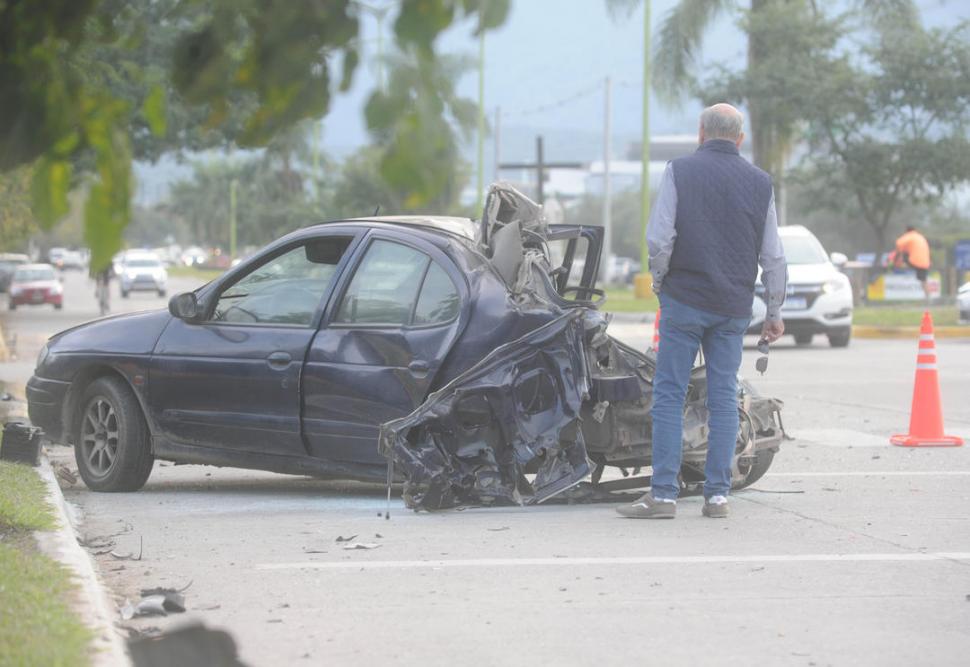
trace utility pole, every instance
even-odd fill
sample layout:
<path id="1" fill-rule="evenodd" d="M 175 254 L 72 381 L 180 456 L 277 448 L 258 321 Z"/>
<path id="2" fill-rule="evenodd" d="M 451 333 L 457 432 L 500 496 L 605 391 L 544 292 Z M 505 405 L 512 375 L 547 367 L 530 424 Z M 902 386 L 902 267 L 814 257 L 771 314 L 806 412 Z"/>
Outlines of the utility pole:
<path id="1" fill-rule="evenodd" d="M 476 210 L 482 209 L 484 186 L 484 147 L 485 123 L 484 90 L 485 71 L 484 67 L 485 57 L 485 31 L 482 29 L 479 39 L 479 68 L 478 91 L 478 132 L 477 155 L 477 177 L 476 200 Z M 481 14 L 483 10 L 479 7 L 481 25 Z"/>
<path id="2" fill-rule="evenodd" d="M 544 203 L 544 188 L 545 170 L 554 168 L 563 169 L 580 169 L 584 167 L 583 162 L 566 162 L 546 163 L 544 159 L 544 149 L 543 138 L 541 135 L 536 137 L 536 163 L 507 163 L 498 165 L 499 170 L 508 169 L 535 170 L 537 174 L 537 201 L 540 205 Z"/>
<path id="3" fill-rule="evenodd" d="M 495 110 L 495 116 L 493 133 L 494 149 L 494 181 L 500 180 L 500 165 L 501 143 L 501 108 L 497 106 Z"/>
<path id="4" fill-rule="evenodd" d="M 236 254 L 237 236 L 237 198 L 238 180 L 234 178 L 230 182 L 229 217 L 230 228 L 229 249 L 229 255 L 230 261 L 235 258 Z"/>
<path id="5" fill-rule="evenodd" d="M 605 283 L 611 279 L 611 270 L 610 260 L 612 248 L 611 195 L 611 173 L 610 168 L 611 152 L 611 80 L 608 75 L 604 82 L 604 130 L 603 144 L 604 148 L 603 159 L 604 163 L 603 172 L 603 215 L 604 239 L 603 260 L 600 266 L 600 272 L 601 280 Z"/>
<path id="6" fill-rule="evenodd" d="M 642 97 L 641 186 L 640 247 L 640 272 L 635 278 L 634 290 L 636 298 L 649 298 L 652 288 L 649 267 L 649 251 L 646 239 L 646 233 L 650 208 L 650 181 L 649 174 L 650 152 L 650 140 L 649 107 L 651 79 L 650 47 L 651 27 L 650 19 L 651 0 L 643 0 L 644 15 L 643 24 L 643 74 Z"/>

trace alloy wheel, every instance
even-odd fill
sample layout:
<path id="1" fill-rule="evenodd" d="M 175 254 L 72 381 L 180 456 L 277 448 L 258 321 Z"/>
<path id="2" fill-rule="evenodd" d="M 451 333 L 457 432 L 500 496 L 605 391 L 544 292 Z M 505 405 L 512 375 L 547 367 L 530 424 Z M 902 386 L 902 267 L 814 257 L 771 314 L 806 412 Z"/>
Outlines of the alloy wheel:
<path id="1" fill-rule="evenodd" d="M 111 469 L 118 454 L 119 434 L 119 425 L 118 418 L 113 405 L 104 398 L 99 397 L 91 401 L 83 417 L 81 436 L 82 453 L 92 473 L 98 476 L 106 476 Z"/>

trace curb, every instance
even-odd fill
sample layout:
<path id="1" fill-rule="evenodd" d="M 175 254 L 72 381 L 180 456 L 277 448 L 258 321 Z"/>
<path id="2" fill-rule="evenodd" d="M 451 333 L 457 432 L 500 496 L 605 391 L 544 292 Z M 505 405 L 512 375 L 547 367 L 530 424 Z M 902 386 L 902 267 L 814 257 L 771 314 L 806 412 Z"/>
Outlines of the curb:
<path id="1" fill-rule="evenodd" d="M 911 327 L 886 327 L 867 325 L 854 325 L 852 332 L 854 337 L 865 339 L 918 339 L 921 329 L 917 326 Z M 936 326 L 934 330 L 935 338 L 955 339 L 960 338 L 970 338 L 970 326 Z"/>
<path id="2" fill-rule="evenodd" d="M 113 623 L 116 614 L 103 585 L 97 575 L 91 557 L 78 543 L 75 527 L 76 515 L 63 496 L 45 451 L 41 457 L 41 463 L 37 472 L 48 488 L 48 494 L 55 511 L 58 527 L 53 531 L 36 531 L 35 536 L 40 547 L 44 553 L 70 570 L 78 584 L 77 606 L 81 609 L 81 620 L 94 632 L 91 642 L 92 654 L 92 664 L 98 667 L 127 667 L 131 664 L 126 651 L 125 642 Z"/>

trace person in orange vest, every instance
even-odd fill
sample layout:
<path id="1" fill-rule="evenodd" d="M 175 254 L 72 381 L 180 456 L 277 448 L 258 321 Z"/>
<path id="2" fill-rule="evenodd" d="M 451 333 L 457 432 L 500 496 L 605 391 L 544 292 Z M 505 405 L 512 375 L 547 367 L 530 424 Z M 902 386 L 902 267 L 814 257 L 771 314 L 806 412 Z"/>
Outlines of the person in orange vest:
<path id="1" fill-rule="evenodd" d="M 925 297 L 929 299 L 929 292 L 927 284 L 928 271 L 931 265 L 930 251 L 927 239 L 913 226 L 907 226 L 905 233 L 898 238 L 895 243 L 896 252 L 894 258 L 894 265 L 901 267 L 907 266 L 915 269 L 917 278 L 921 282 Z"/>

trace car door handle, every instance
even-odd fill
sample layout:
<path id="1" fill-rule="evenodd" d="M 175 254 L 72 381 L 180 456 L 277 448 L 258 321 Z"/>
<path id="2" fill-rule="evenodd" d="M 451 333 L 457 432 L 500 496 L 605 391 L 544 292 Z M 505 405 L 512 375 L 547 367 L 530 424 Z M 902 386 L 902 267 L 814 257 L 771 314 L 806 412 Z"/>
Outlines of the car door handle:
<path id="1" fill-rule="evenodd" d="M 408 368 L 411 373 L 416 376 L 421 377 L 426 376 L 430 369 L 429 365 L 426 361 L 416 360 L 409 363 Z"/>
<path id="2" fill-rule="evenodd" d="M 271 354 L 267 357 L 267 361 L 270 366 L 277 369 L 283 369 L 287 367 L 292 360 L 290 353 L 279 351 Z"/>

